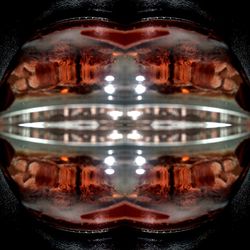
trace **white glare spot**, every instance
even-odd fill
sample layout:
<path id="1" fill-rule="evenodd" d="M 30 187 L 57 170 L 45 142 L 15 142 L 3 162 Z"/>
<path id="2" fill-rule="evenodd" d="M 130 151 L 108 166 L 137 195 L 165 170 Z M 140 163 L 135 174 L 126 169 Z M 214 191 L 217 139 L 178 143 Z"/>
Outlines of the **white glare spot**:
<path id="1" fill-rule="evenodd" d="M 123 135 L 116 130 L 112 130 L 114 131 L 107 137 L 113 140 L 118 140 L 123 138 Z"/>
<path id="2" fill-rule="evenodd" d="M 135 81 L 142 82 L 145 80 L 145 77 L 142 75 L 138 75 L 138 77 L 137 75 L 135 79 L 137 80 Z"/>
<path id="3" fill-rule="evenodd" d="M 142 100 L 142 96 L 137 96 L 137 100 L 140 100 L 138 101 Z"/>
<path id="4" fill-rule="evenodd" d="M 45 128 L 46 127 L 45 123 L 46 124 L 45 122 L 35 122 L 31 123 L 24 123 L 18 124 L 18 126 L 32 128 Z"/>
<path id="5" fill-rule="evenodd" d="M 116 120 L 120 117 L 123 116 L 123 112 L 122 111 L 114 110 L 113 111 L 109 111 L 108 114 L 113 118 L 111 119 Z"/>
<path id="6" fill-rule="evenodd" d="M 138 140 L 142 138 L 142 135 L 138 133 L 138 131 L 137 130 L 133 130 L 131 134 L 130 132 L 127 136 L 127 139 L 136 140 Z"/>
<path id="7" fill-rule="evenodd" d="M 133 120 L 137 120 L 138 118 L 142 113 L 141 111 L 135 110 L 131 110 L 133 111 L 129 111 L 128 110 L 127 115 L 133 119 Z"/>
<path id="8" fill-rule="evenodd" d="M 112 150 L 108 150 L 108 154 L 111 155 L 115 152 Z"/>
<path id="9" fill-rule="evenodd" d="M 135 173 L 136 171 L 136 174 L 140 175 L 143 175 L 145 172 L 145 170 L 141 168 L 137 168 L 139 169 L 136 169 Z"/>
<path id="10" fill-rule="evenodd" d="M 111 82 L 115 80 L 115 77 L 111 75 L 107 75 L 105 78 L 106 81 Z"/>
<path id="11" fill-rule="evenodd" d="M 104 159 L 104 163 L 109 166 L 112 166 L 115 162 L 115 158 L 113 156 L 109 156 Z"/>
<path id="12" fill-rule="evenodd" d="M 115 172 L 115 170 L 111 168 L 107 168 L 106 170 L 105 168 L 105 173 L 109 175 L 113 175 Z"/>
<path id="13" fill-rule="evenodd" d="M 115 87 L 111 84 L 109 84 L 104 87 L 104 91 L 109 94 L 113 94 L 115 91 Z"/>
<path id="14" fill-rule="evenodd" d="M 137 156 L 135 159 L 135 163 L 139 166 L 141 166 L 145 164 L 146 163 L 146 159 L 142 156 Z"/>
<path id="15" fill-rule="evenodd" d="M 108 99 L 110 101 L 114 100 L 113 99 L 113 96 L 110 96 L 109 94 Z"/>
<path id="16" fill-rule="evenodd" d="M 142 154 L 142 150 L 138 150 L 136 151 L 138 155 L 141 155 Z"/>
<path id="17" fill-rule="evenodd" d="M 146 91 L 146 87 L 145 86 L 141 84 L 137 84 L 137 86 L 135 88 L 135 92 L 138 94 L 142 94 Z"/>

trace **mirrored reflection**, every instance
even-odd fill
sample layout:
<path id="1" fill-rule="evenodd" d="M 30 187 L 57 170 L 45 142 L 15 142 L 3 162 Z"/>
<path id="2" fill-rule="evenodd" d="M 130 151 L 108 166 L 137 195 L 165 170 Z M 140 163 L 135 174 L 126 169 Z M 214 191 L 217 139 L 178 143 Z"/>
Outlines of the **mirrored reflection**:
<path id="1" fill-rule="evenodd" d="M 1 138 L 2 151 L 12 159 L 1 159 L 1 164 L 5 163 L 7 173 L 17 186 L 24 206 L 40 218 L 55 223 L 61 222 L 60 227 L 85 230 L 105 229 L 125 223 L 125 222 L 144 230 L 180 230 L 191 227 L 201 221 L 213 216 L 226 206 L 230 198 L 237 189 L 245 174 L 248 166 L 243 164 L 249 142 L 243 136 L 234 140 L 213 145 L 210 149 L 199 145 L 199 149 L 194 150 L 183 147 L 177 149 L 156 147 L 151 148 L 125 146 L 111 150 L 107 147 L 99 148 L 51 146 L 41 147 L 39 143 L 21 141 L 10 139 L 12 146 Z M 15 149 L 15 153 L 11 154 L 13 148 Z"/>
<path id="2" fill-rule="evenodd" d="M 212 143 L 230 140 L 248 134 L 249 118 L 247 114 L 242 112 L 198 105 L 166 104 L 168 103 L 133 105 L 87 104 L 63 104 L 64 100 L 58 100 L 57 105 L 53 105 L 31 108 L 27 108 L 6 113 L 2 115 L 2 129 L 1 134 L 14 139 L 45 144 L 78 146 L 83 145 L 87 146 L 130 145 L 157 146 L 174 146 L 195 145 L 203 143 Z M 41 99 L 37 102 L 29 101 L 28 104 L 34 107 L 45 101 Z M 71 99 L 73 103 L 78 100 Z M 20 102 L 13 106 L 19 106 Z"/>
<path id="3" fill-rule="evenodd" d="M 135 24 L 134 28 L 113 29 L 111 24 L 93 21 L 86 21 L 80 26 L 65 27 L 33 39 L 25 44 L 15 61 L 14 68 L 10 69 L 0 87 L 10 94 L 6 96 L 5 103 L 0 114 L 0 146 L 3 153 L 0 162 L 9 181 L 17 187 L 17 195 L 28 210 L 38 219 L 61 228 L 80 231 L 105 230 L 126 223 L 145 231 L 160 231 L 185 230 L 215 217 L 227 204 L 239 187 L 248 168 L 247 150 L 249 143 L 249 116 L 247 105 L 241 97 L 242 91 L 248 83 L 232 58 L 226 45 L 217 38 L 202 31 L 198 32 L 194 25 L 185 30 L 185 25 L 178 22 L 158 21 Z"/>

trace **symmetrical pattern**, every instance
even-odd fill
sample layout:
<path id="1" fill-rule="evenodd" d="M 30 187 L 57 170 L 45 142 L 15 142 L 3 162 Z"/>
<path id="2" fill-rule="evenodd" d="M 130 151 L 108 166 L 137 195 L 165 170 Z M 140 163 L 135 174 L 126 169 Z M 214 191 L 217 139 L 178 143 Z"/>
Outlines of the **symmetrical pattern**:
<path id="1" fill-rule="evenodd" d="M 8 153 L 8 160 L 1 163 L 5 173 L 17 188 L 18 194 L 24 205 L 32 214 L 41 220 L 61 228 L 84 231 L 105 230 L 125 223 L 143 230 L 157 231 L 184 230 L 212 218 L 225 207 L 243 179 L 248 166 L 243 160 L 249 134 L 249 115 L 245 104 L 240 99 L 248 82 L 244 75 L 230 53 L 227 45 L 210 31 L 202 29 L 194 24 L 163 20 L 156 20 L 144 22 L 125 27 L 102 21 L 86 20 L 55 27 L 50 32 L 44 31 L 23 45 L 13 64 L 1 84 L 14 98 L 5 98 L 9 108 L 0 113 L 0 134 L 4 152 L 12 148 L 13 154 Z"/>

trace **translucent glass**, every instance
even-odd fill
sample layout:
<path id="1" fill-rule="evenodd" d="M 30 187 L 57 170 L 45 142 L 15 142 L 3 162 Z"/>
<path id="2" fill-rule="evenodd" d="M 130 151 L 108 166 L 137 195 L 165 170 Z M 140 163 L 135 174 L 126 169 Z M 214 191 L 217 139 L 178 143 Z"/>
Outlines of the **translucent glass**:
<path id="1" fill-rule="evenodd" d="M 223 210 L 242 181 L 249 165 L 244 162 L 249 133 L 249 115 L 247 106 L 241 98 L 248 83 L 225 43 L 210 31 L 189 23 L 161 20 L 151 20 L 125 27 L 102 21 L 86 21 L 64 23 L 43 31 L 23 45 L 1 84 L 4 101 L 0 115 L 1 165 L 9 181 L 17 187 L 17 195 L 25 206 L 36 218 L 62 229 L 86 231 L 101 231 L 125 224 L 150 232 L 185 230 L 213 218 Z"/>

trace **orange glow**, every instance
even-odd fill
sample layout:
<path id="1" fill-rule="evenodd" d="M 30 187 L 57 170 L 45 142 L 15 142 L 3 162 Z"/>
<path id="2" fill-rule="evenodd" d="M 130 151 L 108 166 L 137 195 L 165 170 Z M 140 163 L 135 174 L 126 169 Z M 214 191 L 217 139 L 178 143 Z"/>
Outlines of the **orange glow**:
<path id="1" fill-rule="evenodd" d="M 133 193 L 129 195 L 129 198 L 137 198 L 139 196 L 135 193 Z"/>
<path id="2" fill-rule="evenodd" d="M 181 160 L 183 162 L 185 162 L 189 160 L 191 158 L 188 156 L 184 155 Z"/>
<path id="3" fill-rule="evenodd" d="M 68 162 L 69 160 L 69 158 L 65 156 L 61 156 L 60 159 L 65 162 Z"/>
<path id="4" fill-rule="evenodd" d="M 118 52 L 114 52 L 113 51 L 112 56 L 116 57 L 121 55 L 123 53 Z"/>
<path id="5" fill-rule="evenodd" d="M 116 198 L 121 198 L 122 196 L 117 193 L 115 193 L 111 195 L 113 196 L 111 197 Z"/>
<path id="6" fill-rule="evenodd" d="M 134 57 L 138 56 L 138 53 L 136 52 L 129 52 L 128 55 Z"/>
<path id="7" fill-rule="evenodd" d="M 189 94 L 190 92 L 188 89 L 182 88 L 181 91 L 183 94 Z"/>
<path id="8" fill-rule="evenodd" d="M 63 94 L 67 94 L 69 91 L 69 89 L 67 88 L 65 88 L 61 90 L 60 93 Z"/>

